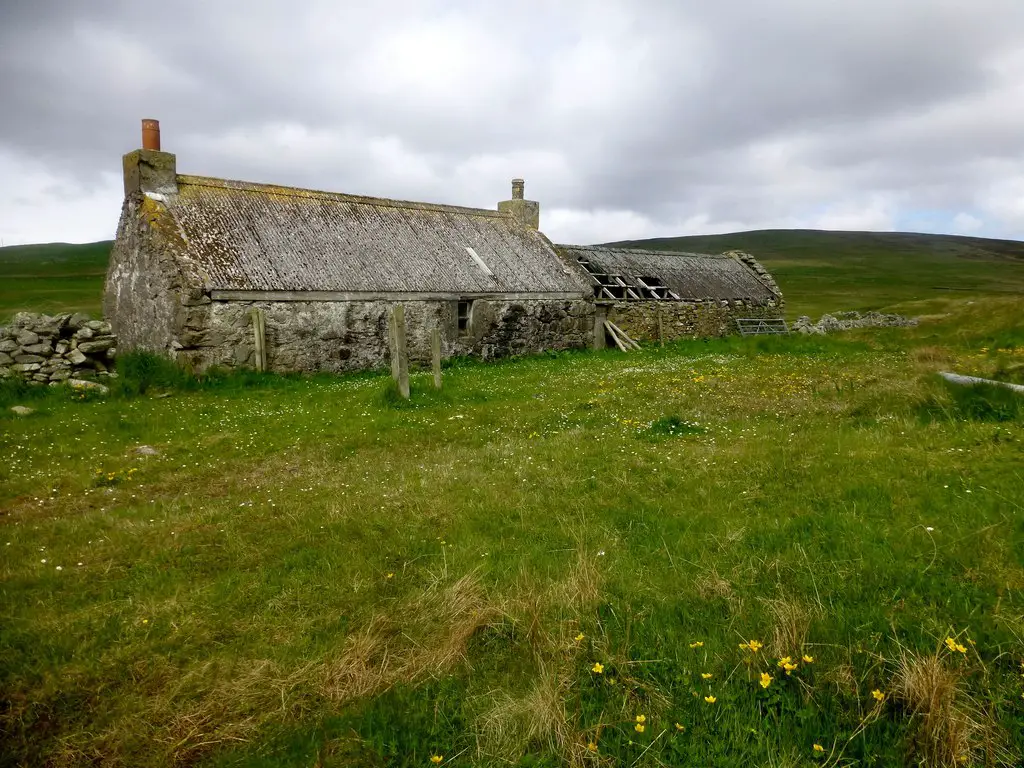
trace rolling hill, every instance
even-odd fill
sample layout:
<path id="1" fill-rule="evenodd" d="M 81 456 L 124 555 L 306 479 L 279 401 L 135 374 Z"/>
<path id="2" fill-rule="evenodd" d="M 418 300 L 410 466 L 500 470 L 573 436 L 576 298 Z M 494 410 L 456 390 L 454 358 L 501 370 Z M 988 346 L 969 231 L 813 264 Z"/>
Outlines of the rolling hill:
<path id="1" fill-rule="evenodd" d="M 803 230 L 762 230 L 728 234 L 625 241 L 616 244 L 648 249 L 719 253 L 728 250 L 742 250 L 754 254 L 773 274 L 785 294 L 790 318 L 802 314 L 818 315 L 826 311 L 880 309 L 905 302 L 967 292 L 982 295 L 1024 293 L 1024 242 L 944 235 Z"/>
<path id="2" fill-rule="evenodd" d="M 819 315 L 826 311 L 881 309 L 911 301 L 969 293 L 980 295 L 1024 294 L 1024 242 L 928 234 L 818 231 L 812 230 L 764 230 L 729 234 L 623 241 L 618 244 L 651 249 L 717 253 L 735 248 L 753 253 L 775 276 L 787 299 L 787 314 L 792 318 L 802 314 Z M 99 315 L 102 288 L 111 241 L 80 245 L 52 244 L 0 247 L 0 322 L 18 310 L 55 312 L 78 310 Z"/>

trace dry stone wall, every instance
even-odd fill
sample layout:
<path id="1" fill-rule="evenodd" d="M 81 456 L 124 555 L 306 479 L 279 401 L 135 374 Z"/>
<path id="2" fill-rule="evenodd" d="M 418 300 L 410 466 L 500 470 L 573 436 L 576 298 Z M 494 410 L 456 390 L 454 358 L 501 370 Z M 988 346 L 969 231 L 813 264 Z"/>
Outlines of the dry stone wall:
<path id="1" fill-rule="evenodd" d="M 870 327 L 912 327 L 918 324 L 918 319 L 895 314 L 888 314 L 872 311 L 862 314 L 856 311 L 846 311 L 832 314 L 824 314 L 817 323 L 813 323 L 808 316 L 801 316 L 794 322 L 792 330 L 797 333 L 815 335 L 824 335 L 831 332 Z"/>
<path id="2" fill-rule="evenodd" d="M 18 312 L 10 325 L 0 327 L 0 378 L 19 378 L 34 384 L 57 384 L 70 380 L 92 380 L 115 376 L 112 369 L 116 351 L 116 340 L 109 323 L 92 319 L 80 313 L 53 316 Z"/>

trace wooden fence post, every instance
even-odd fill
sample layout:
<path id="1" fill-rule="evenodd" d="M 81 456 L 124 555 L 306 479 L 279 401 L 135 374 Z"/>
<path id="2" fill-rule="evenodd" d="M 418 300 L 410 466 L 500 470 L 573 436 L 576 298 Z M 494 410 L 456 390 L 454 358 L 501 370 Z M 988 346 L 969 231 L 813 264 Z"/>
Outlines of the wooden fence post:
<path id="1" fill-rule="evenodd" d="M 395 308 L 392 306 L 387 315 L 388 325 L 388 349 L 390 358 L 392 378 L 397 382 L 399 377 L 396 330 L 395 313 Z"/>
<path id="2" fill-rule="evenodd" d="M 441 359 L 441 353 L 440 332 L 438 328 L 434 327 L 431 333 L 432 361 L 432 367 L 434 383 L 435 388 L 439 390 L 442 388 Z"/>
<path id="3" fill-rule="evenodd" d="M 600 307 L 595 309 L 594 324 L 593 349 L 598 350 L 602 350 L 606 348 L 606 329 L 605 324 L 607 317 L 607 311 Z"/>
<path id="4" fill-rule="evenodd" d="M 404 306 L 398 303 L 392 310 L 391 316 L 392 334 L 392 373 L 398 384 L 400 395 L 407 400 L 410 396 L 410 390 L 408 368 L 408 359 L 406 341 Z"/>
<path id="5" fill-rule="evenodd" d="M 254 307 L 251 310 L 251 315 L 253 327 L 255 354 L 255 362 L 256 370 L 260 372 L 265 372 L 267 364 L 265 332 L 265 320 L 263 312 L 259 309 Z"/>

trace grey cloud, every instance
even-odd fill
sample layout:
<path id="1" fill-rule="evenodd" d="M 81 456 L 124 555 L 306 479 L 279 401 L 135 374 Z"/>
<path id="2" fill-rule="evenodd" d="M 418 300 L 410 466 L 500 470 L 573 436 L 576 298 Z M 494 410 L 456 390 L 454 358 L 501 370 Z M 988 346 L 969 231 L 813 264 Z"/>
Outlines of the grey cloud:
<path id="1" fill-rule="evenodd" d="M 1024 155 L 1024 119 L 1008 97 L 1017 81 L 993 63 L 1023 48 L 1024 6 L 1015 0 L 918 0 L 823 3 L 819 0 L 646 2 L 528 1 L 511 5 L 403 0 L 379 6 L 328 2 L 176 2 L 157 6 L 117 0 L 7 3 L 0 10 L 0 150 L 36 163 L 71 188 L 106 189 L 123 152 L 138 145 L 138 118 L 157 117 L 183 171 L 393 196 L 485 205 L 505 194 L 508 177 L 524 174 L 544 206 L 586 226 L 584 212 L 618 211 L 659 231 L 678 222 L 788 224 L 811 211 L 866 206 L 882 198 L 898 205 L 968 209 L 991 184 L 992 160 Z M 1009 220 L 995 226 L 1024 235 L 1024 222 Z M 999 188 L 1016 189 L 1011 177 Z"/>

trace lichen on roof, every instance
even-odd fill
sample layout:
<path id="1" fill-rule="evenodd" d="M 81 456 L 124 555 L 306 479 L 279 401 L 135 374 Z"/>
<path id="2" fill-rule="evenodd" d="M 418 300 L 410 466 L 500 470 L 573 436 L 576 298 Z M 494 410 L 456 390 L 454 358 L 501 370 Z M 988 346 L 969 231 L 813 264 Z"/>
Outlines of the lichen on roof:
<path id="1" fill-rule="evenodd" d="M 495 210 L 393 200 L 201 177 L 178 175 L 178 194 L 169 196 L 165 207 L 185 241 L 184 249 L 178 249 L 180 258 L 196 267 L 189 274 L 204 274 L 207 290 L 387 292 L 400 291 L 459 293 L 590 293 L 585 276 L 562 261 L 542 235 Z M 487 266 L 483 270 L 467 249 L 471 249 Z"/>

